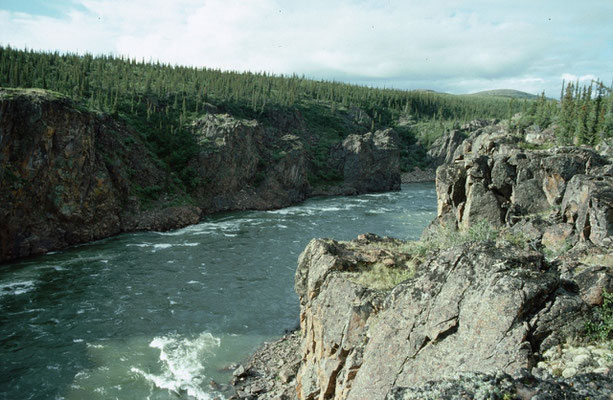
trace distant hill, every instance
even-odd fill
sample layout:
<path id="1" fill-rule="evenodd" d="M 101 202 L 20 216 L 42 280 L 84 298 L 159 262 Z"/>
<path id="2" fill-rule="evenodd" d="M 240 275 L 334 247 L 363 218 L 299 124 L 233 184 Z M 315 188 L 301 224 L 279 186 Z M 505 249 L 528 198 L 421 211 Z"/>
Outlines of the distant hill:
<path id="1" fill-rule="evenodd" d="M 510 89 L 495 89 L 497 90 L 480 91 L 482 92 L 472 93 L 471 96 L 478 96 L 499 97 L 520 99 L 535 99 L 539 96 L 532 94 L 516 90 Z"/>

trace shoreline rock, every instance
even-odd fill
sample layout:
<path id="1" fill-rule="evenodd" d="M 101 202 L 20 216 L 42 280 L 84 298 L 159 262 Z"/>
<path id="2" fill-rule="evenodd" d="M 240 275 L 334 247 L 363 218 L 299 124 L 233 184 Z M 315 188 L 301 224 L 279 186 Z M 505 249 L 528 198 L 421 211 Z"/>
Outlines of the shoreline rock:
<path id="1" fill-rule="evenodd" d="M 285 400 L 295 399 L 296 375 L 298 371 L 300 360 L 300 331 L 295 331 L 287 334 L 280 339 L 262 345 L 246 362 L 235 369 L 231 384 L 235 393 L 229 399 L 251 399 L 270 400 L 274 399 Z"/>
<path id="2" fill-rule="evenodd" d="M 436 173 L 434 169 L 428 168 L 422 170 L 418 167 L 415 167 L 413 171 L 401 174 L 401 181 L 403 184 L 414 183 L 420 183 L 435 182 L 436 178 Z"/>
<path id="3" fill-rule="evenodd" d="M 295 287 L 301 306 L 301 359 L 295 386 L 295 397 L 302 400 L 329 399 L 513 398 L 532 399 L 543 398 L 610 399 L 613 394 L 613 373 L 597 346 L 572 347 L 568 342 L 584 334 L 584 326 L 594 307 L 602 305 L 604 291 L 613 292 L 611 241 L 613 237 L 612 161 L 586 148 L 557 148 L 532 152 L 518 148 L 519 139 L 505 131 L 505 125 L 478 125 L 479 134 L 472 135 L 454 149 L 452 162 L 437 168 L 438 217 L 425 232 L 420 244 L 363 234 L 351 243 L 318 238 L 312 241 L 299 257 Z M 401 278 L 389 289 L 377 287 L 367 282 L 384 274 Z M 475 237 L 464 243 L 439 244 L 443 237 L 452 238 L 469 234 Z M 377 274 L 367 280 L 364 275 L 376 270 Z M 572 358 L 557 357 L 556 349 Z"/>

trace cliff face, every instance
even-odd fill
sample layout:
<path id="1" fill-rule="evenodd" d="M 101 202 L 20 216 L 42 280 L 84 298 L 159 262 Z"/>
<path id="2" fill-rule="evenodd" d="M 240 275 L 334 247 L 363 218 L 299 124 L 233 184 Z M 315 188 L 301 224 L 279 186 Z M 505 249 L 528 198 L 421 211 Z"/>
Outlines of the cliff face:
<path id="1" fill-rule="evenodd" d="M 301 131 L 299 114 L 287 119 L 271 116 L 271 120 L 277 127 L 265 127 L 256 121 L 239 119 L 212 109 L 190 126 L 197 139 L 200 152 L 188 163 L 196 173 L 194 189 L 188 193 L 174 183 L 176 179 L 148 149 L 138 133 L 109 117 L 82 109 L 65 97 L 42 90 L 0 89 L 0 201 L 0 231 L 1 245 L 0 262 L 36 254 L 114 235 L 123 231 L 146 230 L 166 230 L 196 223 L 203 213 L 234 210 L 279 208 L 301 201 L 314 193 L 307 178 L 312 171 L 312 162 L 301 137 L 285 133 L 284 128 Z M 334 164 L 342 173 L 345 183 L 330 192 L 348 194 L 400 189 L 398 151 L 394 132 L 389 130 L 363 135 L 350 135 L 343 143 Z M 191 198 L 191 206 L 172 206 L 173 202 L 185 204 L 184 198 Z"/>
<path id="2" fill-rule="evenodd" d="M 383 257 L 394 261 L 407 257 L 399 246 L 390 240 L 364 237 L 359 240 L 347 243 L 316 240 L 311 242 L 300 258 L 295 287 L 301 301 L 302 361 L 297 380 L 298 399 L 344 399 L 385 398 L 395 387 L 411 387 L 427 381 L 450 377 L 459 372 L 505 373 L 514 374 L 524 368 L 536 367 L 539 352 L 562 341 L 564 337 L 581 332 L 584 314 L 589 308 L 578 293 L 569 291 L 558 270 L 545 262 L 542 254 L 533 251 L 519 252 L 513 246 L 490 243 L 472 243 L 442 251 L 429 257 L 416 268 L 413 277 L 386 293 L 351 282 L 352 271 L 357 271 L 362 263 L 375 263 Z M 387 268 L 403 268 L 390 262 Z M 607 284 L 613 283 L 609 275 Z"/>
<path id="3" fill-rule="evenodd" d="M 193 128 L 201 148 L 199 155 L 193 162 L 201 179 L 195 195 L 199 204 L 208 212 L 243 209 L 266 209 L 283 207 L 304 200 L 309 192 L 310 188 L 307 178 L 306 152 L 297 136 L 285 135 L 278 137 L 273 133 L 269 132 L 256 121 L 236 119 L 226 114 L 209 114 L 194 123 Z"/>
<path id="4" fill-rule="evenodd" d="M 493 126 L 489 133 L 472 135 L 457 148 L 450 162 L 438 168 L 437 173 L 438 215 L 436 223 L 450 224 L 455 227 L 466 228 L 482 219 L 496 226 L 514 226 L 528 216 L 554 214 L 559 224 L 558 229 L 566 232 L 564 239 L 572 246 L 578 239 L 589 240 L 598 245 L 611 245 L 610 238 L 613 233 L 613 165 L 609 159 L 588 148 L 566 147 L 553 148 L 549 150 L 531 151 L 522 150 L 516 146 L 521 138 L 509 135 L 503 126 Z M 541 240 L 542 236 L 533 239 Z"/>
<path id="5" fill-rule="evenodd" d="M 0 95 L 0 164 L 2 172 L 0 179 L 0 237 L 2 245 L 0 261 L 41 253 L 73 244 L 107 237 L 125 230 L 170 228 L 197 222 L 201 210 L 193 207 L 170 210 L 177 216 L 169 221 L 147 221 L 151 213 L 140 213 L 139 202 L 134 196 L 136 187 L 146 188 L 166 181 L 167 175 L 154 164 L 138 135 L 110 119 L 85 111 L 80 111 L 67 99 L 47 92 L 32 90 L 23 91 L 1 90 Z"/>
<path id="6" fill-rule="evenodd" d="M 396 190 L 400 190 L 400 161 L 399 140 L 396 132 L 392 128 L 362 135 L 350 135 L 332 151 L 331 158 L 333 166 L 343 178 L 345 188 L 348 193 L 355 194 Z"/>

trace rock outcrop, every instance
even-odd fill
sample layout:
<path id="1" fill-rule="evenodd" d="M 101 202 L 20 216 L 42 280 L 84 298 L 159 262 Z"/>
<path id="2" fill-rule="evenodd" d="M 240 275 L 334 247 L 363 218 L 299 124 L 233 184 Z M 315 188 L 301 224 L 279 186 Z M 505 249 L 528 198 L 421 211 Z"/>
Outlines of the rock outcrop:
<path id="1" fill-rule="evenodd" d="M 604 293 L 613 291 L 611 232 L 613 207 L 611 161 L 587 148 L 561 148 L 539 151 L 522 151 L 519 138 L 509 134 L 503 125 L 478 126 L 481 135 L 472 135 L 453 151 L 452 162 L 437 169 L 439 217 L 426 231 L 422 242 L 407 242 L 366 234 L 349 243 L 320 238 L 311 241 L 300 257 L 294 286 L 300 299 L 301 361 L 295 381 L 288 382 L 282 398 L 292 398 L 287 391 L 293 389 L 300 400 L 333 399 L 514 398 L 531 399 L 544 398 L 609 399 L 613 392 L 613 373 L 609 364 L 610 353 L 602 346 L 580 344 L 594 307 L 603 305 Z M 390 276 L 396 280 L 387 288 L 377 284 Z M 476 233 L 481 225 L 494 235 Z M 568 344 L 573 339 L 578 347 Z"/>
<path id="2" fill-rule="evenodd" d="M 192 164 L 197 171 L 201 182 L 195 190 L 195 196 L 199 205 L 207 212 L 213 212 L 230 210 L 279 208 L 304 200 L 308 195 L 310 188 L 307 178 L 307 155 L 299 138 L 292 135 L 284 135 L 278 138 L 268 132 L 257 121 L 236 119 L 227 114 L 208 114 L 193 123 L 192 128 L 202 149 Z"/>
<path id="3" fill-rule="evenodd" d="M 338 144 L 332 151 L 330 164 L 332 169 L 336 170 L 338 175 L 343 177 L 343 194 L 360 194 L 370 192 L 378 192 L 394 190 L 400 190 L 401 181 L 400 174 L 400 156 L 398 136 L 394 130 L 388 129 L 359 135 L 349 135 L 343 142 Z"/>
<path id="4" fill-rule="evenodd" d="M 448 133 L 435 140 L 430 147 L 427 153 L 430 160 L 430 166 L 436 169 L 439 165 L 452 163 L 456 156 L 455 153 L 467 137 L 469 135 L 476 137 L 486 133 L 490 133 L 496 130 L 497 124 L 497 120 L 475 120 L 465 124 L 458 128 L 450 130 Z"/>
<path id="5" fill-rule="evenodd" d="M 403 258 L 403 247 L 394 241 L 372 237 L 363 237 L 355 242 L 343 243 L 326 240 L 313 240 L 301 256 L 296 276 L 296 289 L 301 301 L 302 362 L 297 381 L 298 399 L 383 399 L 395 392 L 396 388 L 417 386 L 428 380 L 448 378 L 459 372 L 498 373 L 517 374 L 520 370 L 536 367 L 540 353 L 582 330 L 585 313 L 590 307 L 572 287 L 571 280 L 563 279 L 558 269 L 546 261 L 541 253 L 534 251 L 520 251 L 510 244 L 489 242 L 461 245 L 432 254 L 416 267 L 414 276 L 389 292 L 374 290 L 353 282 L 350 277 L 363 263 L 375 263 L 383 257 L 397 260 Z M 613 290 L 613 282 L 609 280 L 606 288 Z M 389 268 L 403 268 L 389 262 Z"/>
<path id="6" fill-rule="evenodd" d="M 576 239 L 589 240 L 598 245 L 608 245 L 613 231 L 613 166 L 610 159 L 605 158 L 591 149 L 582 147 L 558 147 L 547 150 L 533 151 L 523 150 L 517 146 L 521 139 L 506 132 L 504 126 L 497 125 L 490 127 L 490 132 L 478 135 L 472 135 L 457 148 L 450 163 L 445 164 L 437 169 L 438 223 L 449 224 L 464 229 L 482 219 L 496 226 L 513 225 L 530 215 L 557 213 L 561 225 L 557 227 L 563 231 L 565 226 L 574 228 L 562 235 L 564 239 L 569 238 L 569 245 L 575 244 Z"/>
<path id="7" fill-rule="evenodd" d="M 79 109 L 68 98 L 45 91 L 1 89 L 0 94 L 0 227 L 0 262 L 40 253 L 78 243 L 104 238 L 127 230 L 150 229 L 170 229 L 197 222 L 200 216 L 200 209 L 196 207 L 174 208 L 171 213 L 161 212 L 166 220 L 161 222 L 152 216 L 153 211 L 141 210 L 141 203 L 136 196 L 138 191 L 156 187 L 169 180 L 166 172 L 155 165 L 139 135 L 110 118 Z M 169 218 L 173 212 L 181 217 Z"/>

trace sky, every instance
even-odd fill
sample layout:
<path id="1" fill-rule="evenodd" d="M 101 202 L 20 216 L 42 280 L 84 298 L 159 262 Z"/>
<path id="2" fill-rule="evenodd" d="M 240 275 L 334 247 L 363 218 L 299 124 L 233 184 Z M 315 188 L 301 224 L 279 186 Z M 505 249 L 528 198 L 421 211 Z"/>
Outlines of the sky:
<path id="1" fill-rule="evenodd" d="M 110 54 L 174 64 L 230 70 L 304 75 L 310 78 L 332 80 L 371 86 L 404 89 L 428 89 L 457 94 L 504 88 L 520 90 L 535 94 L 545 91 L 547 96 L 558 98 L 563 79 L 587 83 L 597 78 L 609 85 L 613 78 L 613 0 L 311 0 L 305 1 L 273 0 L 0 0 L 0 45 L 39 50 L 77 53 Z"/>

